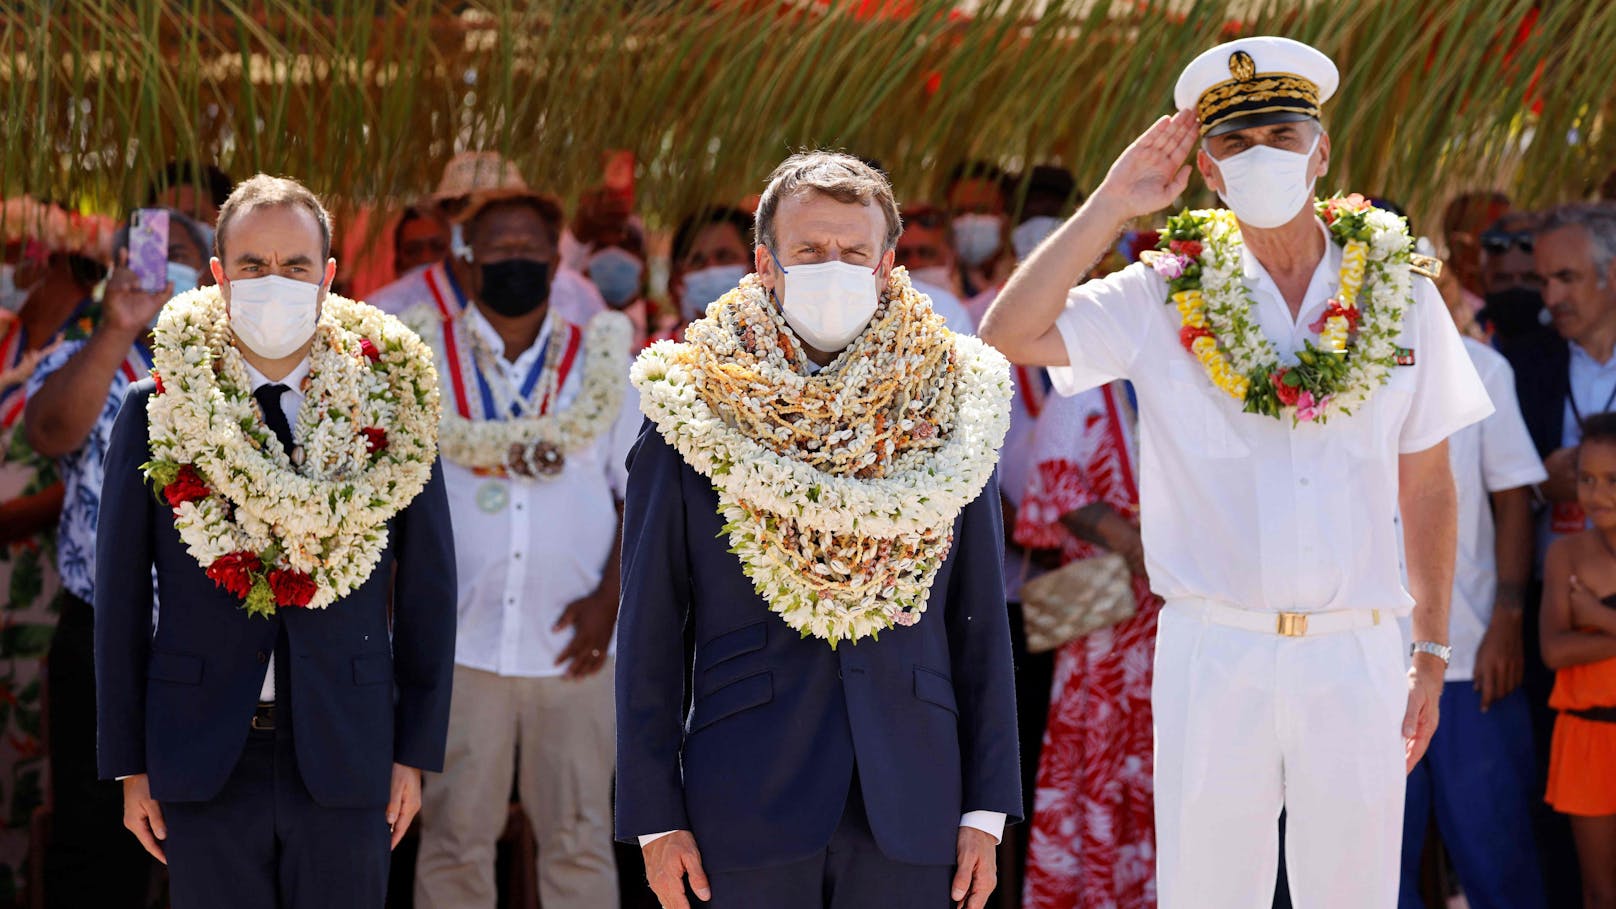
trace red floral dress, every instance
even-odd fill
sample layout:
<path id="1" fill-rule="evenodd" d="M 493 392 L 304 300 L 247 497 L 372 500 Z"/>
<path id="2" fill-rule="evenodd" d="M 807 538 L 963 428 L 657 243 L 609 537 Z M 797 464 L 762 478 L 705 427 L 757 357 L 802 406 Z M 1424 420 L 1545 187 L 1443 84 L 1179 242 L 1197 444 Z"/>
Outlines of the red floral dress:
<path id="1" fill-rule="evenodd" d="M 1139 608 L 1135 618 L 1063 645 L 1057 655 L 1051 703 L 1038 774 L 1023 901 L 1024 909 L 1129 909 L 1155 906 L 1151 686 L 1156 623 L 1161 603 L 1137 577 L 1133 585 Z M 1075 538 L 1058 522 L 1061 515 L 1101 500 L 1123 515 L 1137 515 L 1135 421 L 1124 385 L 1117 383 L 1067 398 L 1051 396 L 1039 421 L 1032 458 L 1035 469 L 1017 518 L 1014 539 L 1024 546 L 1062 549 L 1064 562 L 1095 556 L 1100 550 Z"/>

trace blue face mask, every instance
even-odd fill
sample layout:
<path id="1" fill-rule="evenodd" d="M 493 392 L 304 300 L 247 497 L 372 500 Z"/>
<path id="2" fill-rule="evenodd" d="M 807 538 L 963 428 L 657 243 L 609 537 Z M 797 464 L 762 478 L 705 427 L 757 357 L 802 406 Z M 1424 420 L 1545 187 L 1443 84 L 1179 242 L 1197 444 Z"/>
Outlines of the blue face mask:
<path id="1" fill-rule="evenodd" d="M 198 270 L 183 263 L 168 261 L 167 266 L 167 281 L 172 284 L 172 293 L 177 296 L 198 288 L 200 274 Z"/>
<path id="2" fill-rule="evenodd" d="M 625 250 L 615 247 L 606 247 L 590 257 L 587 268 L 589 276 L 607 303 L 614 308 L 622 308 L 633 302 L 639 295 L 644 267 L 639 259 Z"/>
<path id="3" fill-rule="evenodd" d="M 721 265 L 690 272 L 683 276 L 683 293 L 681 299 L 681 314 L 686 321 L 694 321 L 703 317 L 708 306 L 726 293 L 736 288 L 749 269 L 742 265 Z"/>

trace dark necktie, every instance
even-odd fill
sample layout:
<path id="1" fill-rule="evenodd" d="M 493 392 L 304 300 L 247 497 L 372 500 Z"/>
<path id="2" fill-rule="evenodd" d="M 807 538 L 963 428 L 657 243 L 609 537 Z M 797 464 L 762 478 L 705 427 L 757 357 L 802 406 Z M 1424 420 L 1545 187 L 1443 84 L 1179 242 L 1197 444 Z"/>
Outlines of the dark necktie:
<path id="1" fill-rule="evenodd" d="M 281 405 L 281 395 L 289 390 L 288 386 L 276 383 L 264 385 L 255 390 L 253 394 L 263 413 L 266 424 L 280 442 L 285 452 L 290 456 L 294 447 L 293 433 Z"/>

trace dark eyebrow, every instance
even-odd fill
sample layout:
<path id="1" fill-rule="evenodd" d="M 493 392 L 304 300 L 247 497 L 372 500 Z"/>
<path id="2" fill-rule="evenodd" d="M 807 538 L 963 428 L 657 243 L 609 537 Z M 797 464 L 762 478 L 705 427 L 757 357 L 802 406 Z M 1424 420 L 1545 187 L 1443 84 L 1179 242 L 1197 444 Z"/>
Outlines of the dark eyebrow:
<path id="1" fill-rule="evenodd" d="M 244 253 L 239 255 L 235 259 L 235 264 L 240 265 L 249 265 L 268 266 L 268 261 L 262 257 L 251 253 Z"/>
<path id="2" fill-rule="evenodd" d="M 313 261 L 308 255 L 296 255 L 283 260 L 283 267 L 310 265 Z"/>

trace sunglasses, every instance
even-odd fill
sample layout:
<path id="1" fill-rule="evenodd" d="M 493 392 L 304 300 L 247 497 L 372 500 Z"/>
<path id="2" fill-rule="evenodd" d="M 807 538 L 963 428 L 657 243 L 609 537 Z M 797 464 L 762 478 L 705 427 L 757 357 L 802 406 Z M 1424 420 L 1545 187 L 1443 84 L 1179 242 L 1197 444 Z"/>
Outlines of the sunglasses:
<path id="1" fill-rule="evenodd" d="M 1479 237 L 1482 248 L 1487 252 L 1497 254 L 1506 252 L 1512 247 L 1518 248 L 1523 252 L 1532 253 L 1534 248 L 1533 235 L 1528 232 L 1518 232 L 1514 233 L 1499 231 L 1488 231 Z"/>

